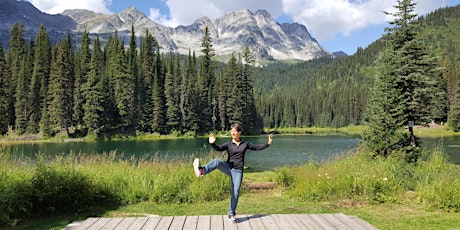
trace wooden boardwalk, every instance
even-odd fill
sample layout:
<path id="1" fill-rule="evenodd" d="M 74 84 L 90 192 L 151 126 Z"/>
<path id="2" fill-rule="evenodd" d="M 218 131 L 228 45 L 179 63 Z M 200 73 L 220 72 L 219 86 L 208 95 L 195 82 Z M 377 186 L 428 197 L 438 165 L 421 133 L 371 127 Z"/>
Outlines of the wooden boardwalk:
<path id="1" fill-rule="evenodd" d="M 167 229 L 172 230 L 225 230 L 229 229 L 248 230 L 342 230 L 346 229 L 355 230 L 375 230 L 378 229 L 363 220 L 355 216 L 348 216 L 340 213 L 338 214 L 291 214 L 287 215 L 281 214 L 259 215 L 238 215 L 238 224 L 233 224 L 229 222 L 226 215 L 198 216 L 164 216 L 142 217 L 116 218 L 89 218 L 82 222 L 76 222 L 68 225 L 64 230 L 84 230 L 82 229 L 93 230 L 101 229 L 112 230 L 116 229 L 125 230 L 139 230 L 143 229 L 154 230 L 163 230 Z"/>

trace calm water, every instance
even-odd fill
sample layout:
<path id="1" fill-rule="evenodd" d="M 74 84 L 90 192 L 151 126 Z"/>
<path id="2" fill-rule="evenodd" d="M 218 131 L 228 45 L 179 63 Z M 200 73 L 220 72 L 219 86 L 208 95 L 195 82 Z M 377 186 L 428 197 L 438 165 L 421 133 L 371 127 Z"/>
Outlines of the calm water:
<path id="1" fill-rule="evenodd" d="M 46 155 L 59 155 L 72 153 L 102 153 L 114 150 L 127 156 L 135 155 L 140 157 L 148 155 L 156 155 L 160 157 L 170 159 L 185 158 L 191 154 L 200 155 L 207 154 L 211 148 L 207 139 L 201 139 L 148 140 L 142 141 L 112 141 L 90 142 L 35 143 L 31 144 L 15 144 L 4 148 L 14 156 L 27 157 L 33 157 L 38 153 Z M 305 163 L 311 160 L 317 162 L 335 157 L 356 147 L 358 143 L 359 136 L 337 135 L 276 135 L 272 146 L 262 151 L 248 151 L 246 157 L 246 166 L 253 170 L 269 170 L 286 165 L 293 165 Z M 460 137 L 455 138 L 433 139 L 423 139 L 425 146 L 430 147 L 442 145 L 448 154 L 451 161 L 455 163 L 460 163 Z M 244 140 L 255 144 L 260 144 L 268 141 L 266 136 L 258 137 L 243 137 Z M 218 137 L 216 143 L 220 144 L 231 139 Z"/>

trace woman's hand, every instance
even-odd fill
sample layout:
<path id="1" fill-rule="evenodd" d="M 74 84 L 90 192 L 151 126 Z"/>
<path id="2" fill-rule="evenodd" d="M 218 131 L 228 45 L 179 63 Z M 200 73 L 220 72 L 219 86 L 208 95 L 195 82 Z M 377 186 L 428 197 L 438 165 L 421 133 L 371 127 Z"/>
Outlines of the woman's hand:
<path id="1" fill-rule="evenodd" d="M 214 144 L 216 140 L 216 139 L 213 133 L 209 134 L 209 142 L 210 144 Z"/>
<path id="2" fill-rule="evenodd" d="M 273 135 L 273 133 L 270 133 L 268 136 L 268 144 L 271 145 L 273 140 L 272 141 Z"/>

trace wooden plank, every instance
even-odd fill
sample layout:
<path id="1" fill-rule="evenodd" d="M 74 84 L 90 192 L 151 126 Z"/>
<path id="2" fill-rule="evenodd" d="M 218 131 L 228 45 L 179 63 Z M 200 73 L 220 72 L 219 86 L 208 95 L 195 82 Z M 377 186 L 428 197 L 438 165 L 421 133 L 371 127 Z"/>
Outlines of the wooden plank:
<path id="1" fill-rule="evenodd" d="M 157 229 L 161 230 L 165 229 L 169 229 L 170 226 L 174 218 L 174 216 L 164 216 L 163 218 L 162 216 L 156 228 Z"/>
<path id="2" fill-rule="evenodd" d="M 277 214 L 273 215 L 272 216 L 272 217 L 277 224 L 277 225 L 284 230 L 293 230 L 298 229 L 298 226 L 292 226 L 289 222 L 285 217 L 285 215 Z"/>
<path id="3" fill-rule="evenodd" d="M 86 229 L 88 228 L 100 219 L 101 218 L 89 218 L 87 219 L 80 224 L 75 226 L 73 226 L 70 228 L 64 228 L 67 230 L 81 230 Z"/>
<path id="4" fill-rule="evenodd" d="M 196 216 L 172 216 L 160 217 L 154 216 L 150 217 L 116 218 L 88 218 L 87 220 L 67 226 L 65 230 L 87 229 L 91 230 L 102 229 L 111 229 L 109 230 L 122 229 L 136 230 L 145 229 L 153 230 L 151 229 L 192 230 L 226 230 L 230 229 L 247 230 L 259 229 L 276 230 L 280 229 L 293 230 L 301 229 L 326 230 L 342 229 L 365 230 L 378 230 L 374 226 L 356 216 L 348 216 L 342 213 L 336 214 L 298 214 L 284 215 L 280 214 L 264 215 L 239 215 L 237 224 L 230 223 L 226 215 Z"/>
<path id="5" fill-rule="evenodd" d="M 224 230 L 223 220 L 223 216 L 221 215 L 211 215 L 211 222 L 210 229 L 215 230 Z"/>
<path id="6" fill-rule="evenodd" d="M 321 226 L 322 229 L 334 229 L 334 226 L 333 226 L 328 222 L 324 219 L 322 218 L 321 214 L 310 214 L 310 216 L 317 224 Z"/>
<path id="7" fill-rule="evenodd" d="M 197 229 L 202 230 L 209 230 L 211 226 L 210 224 L 212 223 L 210 223 L 211 217 L 209 216 L 199 216 L 198 218 Z"/>
<path id="8" fill-rule="evenodd" d="M 186 218 L 186 216 L 175 216 L 172 221 L 170 225 L 169 230 L 181 230 L 183 229 Z"/>
<path id="9" fill-rule="evenodd" d="M 358 224 L 368 230 L 379 230 L 376 227 L 367 222 L 360 218 L 356 216 L 349 216 L 350 220 L 351 219 Z"/>
<path id="10" fill-rule="evenodd" d="M 294 214 L 292 215 L 296 215 L 301 222 L 306 226 L 306 229 L 312 230 L 316 230 L 325 229 L 320 225 L 308 214 Z"/>
<path id="11" fill-rule="evenodd" d="M 198 216 L 187 216 L 185 222 L 184 221 L 184 226 L 183 230 L 197 230 Z"/>
<path id="12" fill-rule="evenodd" d="M 156 227 L 157 227 L 159 223 L 162 218 L 160 217 L 149 217 L 148 219 L 141 229 L 145 230 L 149 230 L 156 229 Z"/>
<path id="13" fill-rule="evenodd" d="M 116 230 L 126 230 L 129 226 L 133 224 L 136 219 L 137 218 L 124 218 L 115 228 L 111 228 L 111 229 Z"/>
<path id="14" fill-rule="evenodd" d="M 108 221 L 105 225 L 100 228 L 102 230 L 111 230 L 116 228 L 123 219 L 124 218 L 108 218 L 107 217 Z"/>
<path id="15" fill-rule="evenodd" d="M 249 222 L 252 230 L 253 229 L 265 229 L 265 227 L 259 215 L 250 215 L 252 216 L 248 216 Z"/>
<path id="16" fill-rule="evenodd" d="M 136 219 L 135 217 L 133 223 L 129 226 L 128 226 L 127 230 L 138 230 L 142 229 L 142 228 L 146 223 L 148 219 L 148 217 L 137 217 Z"/>
<path id="17" fill-rule="evenodd" d="M 92 230 L 96 230 L 101 229 L 104 225 L 110 221 L 110 218 L 99 218 L 95 223 L 88 228 L 86 229 Z"/>
<path id="18" fill-rule="evenodd" d="M 281 228 L 276 222 L 273 217 L 272 215 L 260 215 L 259 217 L 261 220 L 265 228 L 265 229 L 276 230 L 280 230 Z"/>
<path id="19" fill-rule="evenodd" d="M 280 219 L 285 220 L 281 223 L 286 224 L 284 223 L 289 223 L 291 225 L 292 229 L 306 229 L 306 227 L 303 223 L 303 222 L 298 219 L 299 218 L 294 215 L 281 215 L 282 218 Z"/>
<path id="20" fill-rule="evenodd" d="M 321 217 L 331 224 L 334 228 L 334 229 L 349 230 L 350 230 L 350 227 L 345 224 L 337 218 L 336 217 L 334 214 L 321 214 Z"/>
<path id="21" fill-rule="evenodd" d="M 237 217 L 237 222 L 236 224 L 238 228 L 238 230 L 250 230 L 252 229 L 250 223 L 249 224 L 249 220 L 248 216 L 244 215 L 240 215 L 238 216 Z"/>
<path id="22" fill-rule="evenodd" d="M 348 229 L 359 230 L 366 230 L 366 228 L 360 224 L 351 219 L 350 217 L 342 213 L 337 213 L 339 214 L 334 214 L 335 219 L 336 218 L 340 221 L 347 226 Z"/>

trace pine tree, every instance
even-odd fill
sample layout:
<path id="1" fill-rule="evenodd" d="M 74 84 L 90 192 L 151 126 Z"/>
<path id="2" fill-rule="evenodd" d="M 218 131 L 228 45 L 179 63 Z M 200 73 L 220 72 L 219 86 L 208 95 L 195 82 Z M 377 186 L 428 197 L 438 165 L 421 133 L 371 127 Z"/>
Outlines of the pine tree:
<path id="1" fill-rule="evenodd" d="M 180 128 L 180 123 L 179 100 L 179 89 L 180 69 L 178 64 L 179 60 L 178 56 L 171 55 L 167 61 L 167 70 L 165 76 L 165 91 L 166 107 L 166 111 L 167 129 L 171 131 L 178 131 Z"/>
<path id="2" fill-rule="evenodd" d="M 141 62 L 138 88 L 139 86 L 139 100 L 140 120 L 140 130 L 146 132 L 151 131 L 151 125 L 153 113 L 153 100 L 152 96 L 153 90 L 154 69 L 155 51 L 158 44 L 154 37 L 147 30 L 145 36 L 142 41 L 141 46 L 141 52 L 140 56 Z"/>
<path id="3" fill-rule="evenodd" d="M 26 54 L 26 43 L 24 37 L 24 24 L 15 23 L 9 33 L 10 37 L 9 42 L 9 47 L 8 51 L 6 55 L 6 61 L 10 73 L 6 76 L 11 77 L 6 81 L 8 82 L 6 92 L 5 92 L 7 100 L 6 104 L 5 117 L 7 121 L 8 126 L 14 127 L 16 118 L 15 111 L 15 102 L 16 97 L 15 97 L 18 81 L 20 77 L 21 65 L 23 61 Z"/>
<path id="4" fill-rule="evenodd" d="M 30 88 L 29 100 L 31 104 L 31 112 L 28 125 L 27 131 L 30 133 L 36 133 L 40 131 L 39 124 L 41 119 L 45 101 L 46 97 L 48 83 L 50 71 L 51 59 L 51 46 L 49 37 L 48 33 L 45 29 L 44 25 L 41 25 L 40 29 L 37 34 L 35 41 L 34 61 L 32 77 Z"/>
<path id="5" fill-rule="evenodd" d="M 122 132 L 132 132 L 134 127 L 134 120 L 135 106 L 134 102 L 135 94 L 135 82 L 132 75 L 129 74 L 128 69 L 128 63 L 127 56 L 125 52 L 123 42 L 120 41 L 116 33 L 115 36 L 108 45 L 108 58 L 107 63 L 108 67 L 107 72 L 111 87 L 113 87 L 114 101 L 120 118 Z"/>
<path id="6" fill-rule="evenodd" d="M 84 122 L 89 134 L 99 135 L 104 127 L 104 121 L 103 117 L 104 111 L 104 106 L 107 96 L 105 92 L 102 76 L 103 76 L 103 70 L 105 65 L 104 60 L 103 53 L 100 46 L 99 38 L 97 37 L 94 43 L 93 48 L 93 54 L 91 58 L 90 67 L 87 79 L 83 87 L 83 93 L 85 104 L 83 105 L 84 113 Z"/>
<path id="7" fill-rule="evenodd" d="M 443 91 L 439 86 L 440 80 L 436 61 L 427 54 L 426 45 L 416 36 L 418 29 L 415 19 L 417 15 L 413 13 L 415 4 L 410 0 L 400 0 L 395 7 L 397 11 L 391 15 L 396 18 L 391 24 L 395 27 L 386 29 L 388 33 L 389 45 L 382 53 L 378 63 L 378 73 L 370 104 L 368 110 L 368 121 L 369 129 L 364 133 L 363 138 L 365 144 L 379 154 L 386 156 L 398 151 L 406 161 L 416 161 L 418 157 L 417 147 L 418 147 L 417 139 L 413 134 L 412 127 L 409 127 L 409 133 L 403 128 L 411 122 L 418 124 L 425 124 L 436 116 L 433 112 L 436 105 L 434 96 L 443 96 Z"/>
<path id="8" fill-rule="evenodd" d="M 85 101 L 84 93 L 86 81 L 89 77 L 92 66 L 91 59 L 91 49 L 90 51 L 91 40 L 89 36 L 89 33 L 85 30 L 82 34 L 81 40 L 80 44 L 81 48 L 77 53 L 78 58 L 76 59 L 75 68 L 75 78 L 73 90 L 74 92 L 73 96 L 74 100 L 73 105 L 73 115 L 72 117 L 74 126 L 79 127 L 86 123 L 83 119 L 85 112 L 83 108 Z"/>
<path id="9" fill-rule="evenodd" d="M 152 130 L 161 134 L 165 134 L 166 116 L 166 109 L 165 94 L 164 90 L 165 84 L 164 72 L 163 65 L 160 52 L 157 49 L 155 60 L 154 67 L 155 65 L 154 73 L 153 86 L 152 90 L 153 90 L 152 96 L 153 106 Z"/>
<path id="10" fill-rule="evenodd" d="M 183 119 L 184 123 L 183 127 L 195 133 L 199 132 L 200 128 L 200 116 L 199 93 L 198 80 L 196 66 L 197 65 L 195 53 L 191 54 L 190 55 L 190 51 L 187 59 L 186 72 L 183 78 L 183 87 L 181 90 L 186 92 L 182 92 L 183 96 L 181 98 L 181 112 L 183 115 Z"/>
<path id="11" fill-rule="evenodd" d="M 10 79 L 9 72 L 4 53 L 3 49 L 0 45 L 0 135 L 7 133 L 8 129 L 8 124 L 7 110 L 9 105 L 8 101 L 8 95 L 9 83 Z"/>
<path id="12" fill-rule="evenodd" d="M 47 109 L 43 119 L 46 119 L 41 123 L 44 123 L 44 136 L 52 136 L 64 129 L 68 130 L 70 123 L 69 104 L 70 99 L 68 94 L 69 80 L 67 73 L 68 57 L 64 51 L 64 47 L 61 43 L 57 43 L 53 48 L 52 55 L 53 57 L 51 65 L 50 78 L 47 99 Z"/>
<path id="13" fill-rule="evenodd" d="M 139 89 L 139 84 L 138 61 L 138 56 L 136 38 L 135 34 L 134 25 L 132 25 L 131 28 L 131 33 L 129 47 L 127 54 L 128 62 L 128 74 L 130 75 L 130 79 L 133 79 L 134 87 L 134 92 L 133 99 L 134 101 L 133 116 L 132 120 L 134 124 L 133 124 L 136 129 L 139 127 L 139 111 L 140 113 L 139 106 L 139 99 L 138 95 Z"/>
<path id="14" fill-rule="evenodd" d="M 254 58 L 248 47 L 245 47 L 243 54 L 243 65 L 242 74 L 243 100 L 245 103 L 245 107 L 243 117 L 243 122 L 245 126 L 248 133 L 259 133 L 263 128 L 263 126 L 256 109 L 253 88 L 253 83 L 252 79 Z"/>
<path id="15" fill-rule="evenodd" d="M 33 48 L 31 43 L 30 45 L 26 47 L 26 53 L 22 60 L 20 70 L 17 81 L 17 86 L 15 94 L 15 113 L 16 117 L 15 124 L 15 129 L 17 134 L 21 135 L 25 133 L 27 129 L 28 122 L 31 112 L 31 104 L 29 98 L 30 83 L 31 79 L 33 54 Z"/>
<path id="16" fill-rule="evenodd" d="M 212 123 L 212 104 L 215 99 L 213 94 L 214 90 L 215 78 L 214 73 L 215 69 L 215 64 L 212 59 L 215 55 L 214 50 L 212 47 L 212 41 L 208 27 L 205 27 L 204 35 L 202 39 L 201 49 L 202 55 L 200 58 L 200 73 L 198 81 L 198 85 L 199 89 L 198 93 L 199 97 L 199 105 L 198 103 L 200 114 L 199 112 L 200 121 L 199 125 L 200 127 L 199 131 L 202 132 L 208 131 L 210 128 L 214 126 Z"/>
<path id="17" fill-rule="evenodd" d="M 61 128 L 65 130 L 67 135 L 70 135 L 70 127 L 75 125 L 73 121 L 74 101 L 74 92 L 75 78 L 74 69 L 75 65 L 74 54 L 72 44 L 72 40 L 70 32 L 68 32 L 66 37 L 63 39 L 62 44 L 63 57 L 62 62 L 62 79 L 63 95 L 63 103 L 66 105 L 62 108 L 64 113 L 62 119 Z"/>
<path id="18" fill-rule="evenodd" d="M 226 112 L 228 117 L 228 122 L 227 126 L 234 123 L 243 123 L 244 111 L 244 107 L 242 99 L 243 99 L 244 93 L 242 86 L 242 81 L 243 77 L 242 76 L 241 65 L 239 61 L 232 54 L 232 57 L 228 63 L 226 67 L 225 76 L 228 87 L 226 96 L 227 98 Z"/>

